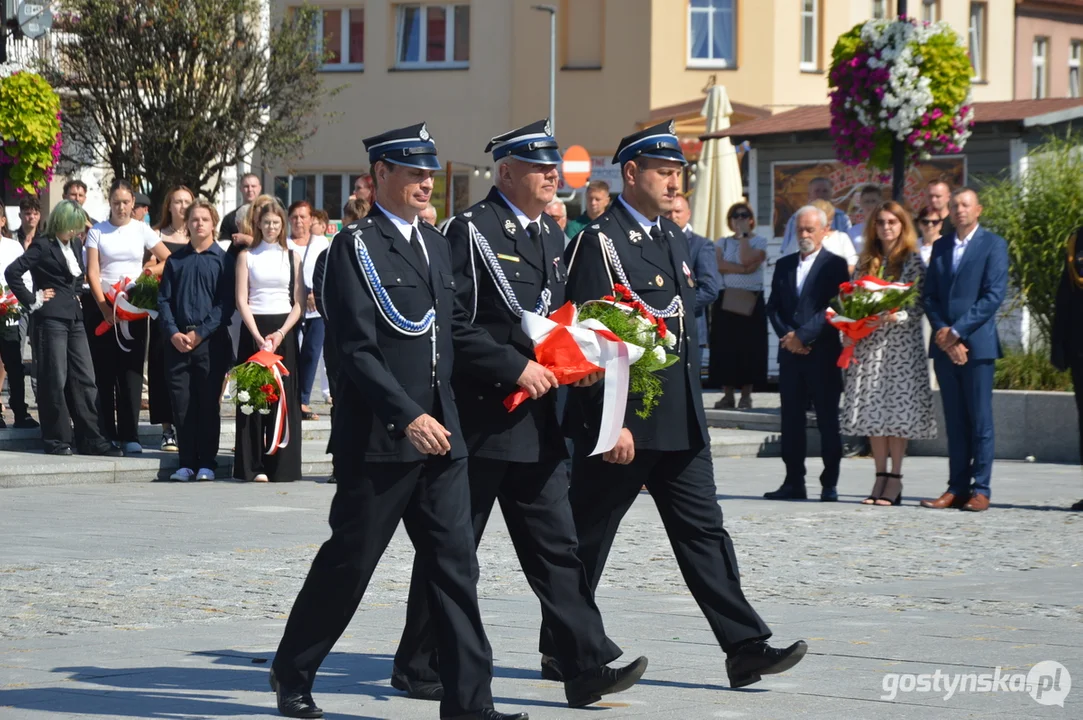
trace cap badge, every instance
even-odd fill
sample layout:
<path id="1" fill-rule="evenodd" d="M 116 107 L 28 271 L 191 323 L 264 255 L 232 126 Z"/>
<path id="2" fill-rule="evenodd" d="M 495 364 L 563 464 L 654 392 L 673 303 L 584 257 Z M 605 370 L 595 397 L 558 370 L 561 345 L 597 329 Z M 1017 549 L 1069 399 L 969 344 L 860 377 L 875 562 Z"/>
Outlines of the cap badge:
<path id="1" fill-rule="evenodd" d="M 668 132 L 671 134 L 675 134 L 675 122 L 671 119 L 668 125 Z"/>
<path id="2" fill-rule="evenodd" d="M 423 124 L 419 132 L 419 138 L 423 141 L 427 141 L 430 139 L 430 135 L 425 124 Z"/>
<path id="3" fill-rule="evenodd" d="M 505 230 L 510 234 L 515 235 L 515 224 L 509 219 L 507 219 L 504 224 Z"/>
<path id="4" fill-rule="evenodd" d="M 642 234 L 635 230 L 633 230 L 628 233 L 628 237 L 630 241 L 634 244 L 638 243 L 642 238 Z"/>
<path id="5" fill-rule="evenodd" d="M 552 136 L 552 130 L 551 119 L 547 118 L 545 122 L 544 129 L 544 133 L 548 136 Z"/>

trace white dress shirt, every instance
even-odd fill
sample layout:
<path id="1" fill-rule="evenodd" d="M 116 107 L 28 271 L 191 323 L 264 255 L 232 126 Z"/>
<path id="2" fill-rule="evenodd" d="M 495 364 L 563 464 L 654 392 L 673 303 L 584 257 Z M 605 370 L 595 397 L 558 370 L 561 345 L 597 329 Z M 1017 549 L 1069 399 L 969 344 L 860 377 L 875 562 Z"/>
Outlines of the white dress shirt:
<path id="1" fill-rule="evenodd" d="M 392 222 L 406 240 L 412 243 L 415 231 L 417 231 L 417 236 L 420 241 L 422 250 L 427 262 L 430 261 L 426 246 L 421 236 L 416 218 L 412 224 L 402 218 L 389 211 L 377 202 L 376 205 Z"/>
<path id="2" fill-rule="evenodd" d="M 541 230 L 541 215 L 533 219 L 528 218 L 525 213 L 510 201 L 502 192 L 498 190 L 500 196 L 508 206 L 513 213 L 524 230 L 526 229 L 530 223 L 537 223 L 539 233 Z"/>
<path id="3" fill-rule="evenodd" d="M 822 247 L 805 257 L 799 257 L 796 282 L 798 295 L 802 292 L 803 286 L 812 267 L 819 255 L 822 249 Z"/>
<path id="4" fill-rule="evenodd" d="M 980 226 L 976 224 L 974 228 L 967 236 L 961 239 L 956 236 L 953 248 L 952 269 L 954 273 L 957 270 L 968 245 L 973 239 Z"/>
<path id="5" fill-rule="evenodd" d="M 656 218 L 652 221 L 642 214 L 623 199 L 623 196 L 618 196 L 619 201 L 632 216 L 641 227 L 649 239 L 651 229 L 657 227 L 661 232 L 660 223 L 660 218 Z"/>

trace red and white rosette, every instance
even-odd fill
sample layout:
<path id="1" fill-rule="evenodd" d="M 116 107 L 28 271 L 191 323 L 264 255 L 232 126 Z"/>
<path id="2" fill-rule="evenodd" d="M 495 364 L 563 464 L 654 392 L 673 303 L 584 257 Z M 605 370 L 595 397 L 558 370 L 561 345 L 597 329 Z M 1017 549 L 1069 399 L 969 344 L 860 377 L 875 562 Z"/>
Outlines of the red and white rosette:
<path id="1" fill-rule="evenodd" d="M 624 342 L 601 323 L 591 319 L 579 321 L 577 308 L 569 302 L 547 317 L 524 311 L 521 321 L 521 327 L 534 344 L 536 361 L 553 372 L 561 385 L 571 384 L 599 370 L 604 370 L 603 406 L 599 437 L 591 455 L 601 454 L 610 450 L 616 445 L 623 427 L 630 379 L 630 366 L 642 357 L 644 349 L 640 346 Z M 510 413 L 530 396 L 525 390 L 520 389 L 508 396 L 504 402 Z"/>
<path id="2" fill-rule="evenodd" d="M 143 320 L 147 318 L 156 319 L 159 313 L 155 310 L 140 308 L 133 305 L 128 301 L 128 293 L 136 284 L 129 278 L 125 277 L 111 286 L 103 287 L 106 299 L 113 308 L 113 319 L 112 326 L 116 332 L 118 346 L 125 352 L 130 352 L 130 348 L 125 346 L 120 337 L 130 341 L 134 340 L 129 329 L 129 322 Z M 103 320 L 95 330 L 95 335 L 100 336 L 107 332 L 111 326 L 109 322 Z"/>
<path id="3" fill-rule="evenodd" d="M 266 455 L 275 455 L 279 449 L 287 446 L 290 438 L 287 403 L 282 378 L 289 375 L 289 372 L 282 362 L 283 357 L 266 350 L 261 350 L 248 358 L 247 362 L 256 363 L 271 370 L 277 390 L 278 400 L 273 431 L 270 443 L 266 451 Z"/>

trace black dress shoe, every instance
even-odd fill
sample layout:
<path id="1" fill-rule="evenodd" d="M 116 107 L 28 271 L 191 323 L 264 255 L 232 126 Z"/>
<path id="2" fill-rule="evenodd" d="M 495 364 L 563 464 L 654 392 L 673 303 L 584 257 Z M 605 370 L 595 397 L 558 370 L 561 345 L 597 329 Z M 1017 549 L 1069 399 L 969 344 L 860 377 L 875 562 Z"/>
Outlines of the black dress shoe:
<path id="1" fill-rule="evenodd" d="M 558 661 L 554 658 L 543 654 L 541 662 L 541 675 L 543 679 L 553 681 L 560 682 L 564 682 L 564 677 Z"/>
<path id="2" fill-rule="evenodd" d="M 397 667 L 393 667 L 393 672 L 391 678 L 391 687 L 407 693 L 408 697 L 421 700 L 440 701 L 444 695 L 444 689 L 440 681 L 425 681 L 412 678 Z"/>
<path id="3" fill-rule="evenodd" d="M 1074 511 L 1083 511 L 1083 500 L 1080 500 L 1080 501 L 1072 505 L 1070 509 Z"/>
<path id="4" fill-rule="evenodd" d="M 826 487 L 821 490 L 820 501 L 823 502 L 837 502 L 839 497 L 836 487 Z"/>
<path id="5" fill-rule="evenodd" d="M 39 423 L 30 416 L 25 416 L 15 420 L 13 426 L 16 429 L 35 429 L 40 427 Z"/>
<path id="6" fill-rule="evenodd" d="M 54 448 L 46 453 L 52 455 L 65 456 L 70 456 L 74 454 L 72 448 L 66 445 L 65 445 Z"/>
<path id="7" fill-rule="evenodd" d="M 627 666 L 618 669 L 605 666 L 591 669 L 565 682 L 565 691 L 569 707 L 574 708 L 583 707 L 599 701 L 603 695 L 624 691 L 636 684 L 645 672 L 648 664 L 647 658 L 641 656 Z"/>
<path id="8" fill-rule="evenodd" d="M 461 715 L 442 718 L 442 720 L 529 720 L 529 714 L 524 712 L 507 714 L 498 711 L 492 708 L 487 708 L 482 711 Z"/>
<path id="9" fill-rule="evenodd" d="M 279 683 L 273 668 L 269 674 L 269 684 L 276 694 L 278 711 L 284 716 L 294 718 L 323 718 L 323 711 L 317 707 L 309 691 L 303 687 L 288 687 Z"/>
<path id="10" fill-rule="evenodd" d="M 763 498 L 773 500 L 803 500 L 807 499 L 807 491 L 803 488 L 798 488 L 784 483 L 781 487 L 776 490 L 765 493 Z"/>
<path id="11" fill-rule="evenodd" d="M 731 688 L 743 687 L 759 681 L 762 675 L 782 673 L 796 665 L 806 654 L 808 647 L 804 641 L 799 641 L 784 649 L 773 648 L 764 641 L 758 641 L 744 646 L 726 659 L 726 667 Z"/>

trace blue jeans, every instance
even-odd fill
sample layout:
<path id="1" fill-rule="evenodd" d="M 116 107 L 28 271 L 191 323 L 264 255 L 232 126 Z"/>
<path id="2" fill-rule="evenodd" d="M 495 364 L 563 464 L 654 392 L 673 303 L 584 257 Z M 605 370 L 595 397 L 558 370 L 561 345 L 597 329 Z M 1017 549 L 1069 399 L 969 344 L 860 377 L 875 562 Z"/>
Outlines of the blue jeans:
<path id="1" fill-rule="evenodd" d="M 299 365 L 301 404 L 307 406 L 310 402 L 311 392 L 324 343 L 325 321 L 321 316 L 305 319 L 303 327 L 303 342 L 300 352 Z"/>

